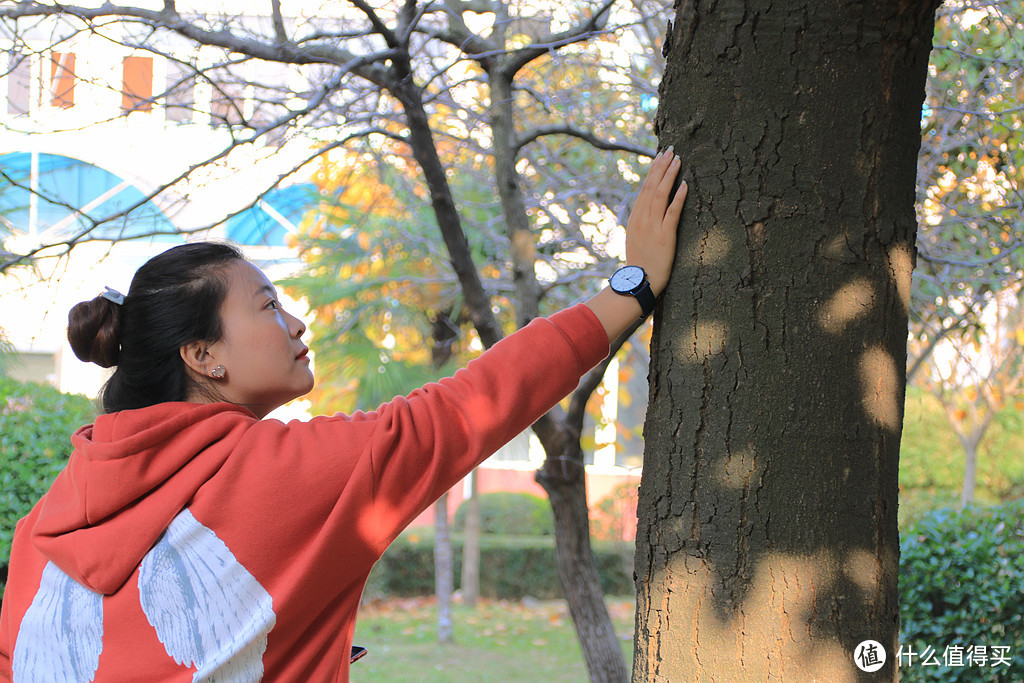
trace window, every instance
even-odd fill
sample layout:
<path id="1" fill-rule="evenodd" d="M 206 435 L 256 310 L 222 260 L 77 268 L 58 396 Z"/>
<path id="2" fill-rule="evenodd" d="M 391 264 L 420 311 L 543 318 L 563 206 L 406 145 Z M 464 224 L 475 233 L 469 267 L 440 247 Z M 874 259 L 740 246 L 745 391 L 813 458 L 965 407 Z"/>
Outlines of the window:
<path id="1" fill-rule="evenodd" d="M 9 58 L 7 77 L 8 101 L 8 113 L 12 115 L 24 115 L 29 113 L 30 109 L 31 97 L 30 93 L 31 89 L 30 82 L 31 63 L 30 56 L 11 52 Z"/>
<path id="2" fill-rule="evenodd" d="M 124 58 L 122 65 L 123 77 L 122 102 L 122 108 L 125 113 L 136 111 L 152 111 L 153 81 L 153 58 L 131 56 Z"/>
<path id="3" fill-rule="evenodd" d="M 211 81 L 213 88 L 211 100 L 211 123 L 215 126 L 225 126 L 238 125 L 244 121 L 245 92 L 245 83 L 236 81 L 222 80 L 213 77 Z"/>
<path id="4" fill-rule="evenodd" d="M 51 106 L 68 109 L 74 106 L 75 66 L 75 53 L 51 52 Z"/>
<path id="5" fill-rule="evenodd" d="M 167 81 L 165 97 L 166 117 L 168 121 L 187 122 L 192 121 L 195 104 L 195 79 L 194 72 L 188 67 L 178 62 L 168 60 L 167 65 Z"/>

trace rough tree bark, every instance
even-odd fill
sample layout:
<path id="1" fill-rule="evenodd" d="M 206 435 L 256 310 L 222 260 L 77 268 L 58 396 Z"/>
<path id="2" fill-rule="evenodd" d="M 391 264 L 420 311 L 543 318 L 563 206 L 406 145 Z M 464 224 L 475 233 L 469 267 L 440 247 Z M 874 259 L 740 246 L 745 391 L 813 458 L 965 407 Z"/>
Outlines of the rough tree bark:
<path id="1" fill-rule="evenodd" d="M 691 192 L 683 217 L 676 266 L 655 323 L 636 560 L 638 603 L 633 681 L 859 680 L 854 651 L 866 638 L 881 642 L 889 659 L 869 680 L 896 680 L 898 535 L 896 523 L 898 450 L 902 425 L 911 272 L 915 256 L 914 188 L 922 99 L 937 0 L 874 0 L 838 3 L 803 0 L 680 0 L 666 43 L 667 62 L 658 115 L 659 138 L 682 155 Z"/>

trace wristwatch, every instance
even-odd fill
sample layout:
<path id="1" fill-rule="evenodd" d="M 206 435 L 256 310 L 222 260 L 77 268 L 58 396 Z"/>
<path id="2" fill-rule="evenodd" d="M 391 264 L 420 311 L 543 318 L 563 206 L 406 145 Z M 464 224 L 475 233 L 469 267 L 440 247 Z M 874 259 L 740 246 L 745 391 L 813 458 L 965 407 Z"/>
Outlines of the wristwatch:
<path id="1" fill-rule="evenodd" d="M 609 279 L 610 288 L 616 293 L 635 297 L 642 309 L 641 321 L 651 314 L 655 305 L 655 298 L 644 270 L 640 266 L 627 265 L 616 271 Z"/>

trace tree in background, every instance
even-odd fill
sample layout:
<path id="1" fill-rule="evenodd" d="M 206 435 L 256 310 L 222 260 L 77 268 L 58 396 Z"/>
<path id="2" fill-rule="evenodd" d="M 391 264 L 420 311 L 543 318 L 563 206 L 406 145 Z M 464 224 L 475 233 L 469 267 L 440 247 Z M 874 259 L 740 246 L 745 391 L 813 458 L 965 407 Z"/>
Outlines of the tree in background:
<path id="1" fill-rule="evenodd" d="M 390 399 L 450 373 L 456 356 L 464 363 L 469 349 L 458 354 L 460 325 L 452 316 L 458 300 L 458 287 L 443 261 L 432 254 L 431 241 L 435 230 L 428 216 L 416 215 L 399 197 L 415 195 L 412 182 L 390 167 L 375 169 L 360 158 L 334 163 L 324 160 L 314 178 L 321 206 L 298 241 L 305 267 L 302 273 L 284 282 L 289 292 L 308 301 L 314 314 L 311 344 L 322 379 L 309 395 L 317 412 L 372 410 Z M 453 642 L 451 607 L 454 585 L 454 557 L 449 531 L 446 493 L 434 505 L 435 586 L 438 603 L 438 640 L 443 643 Z"/>
<path id="2" fill-rule="evenodd" d="M 51 386 L 19 382 L 0 374 L 0 423 L 2 430 L 0 441 L 0 593 L 5 583 L 12 541 L 17 522 L 29 512 L 47 490 L 66 463 L 71 451 L 70 434 L 82 425 L 91 422 L 98 412 L 97 406 L 85 396 L 61 393 Z"/>
<path id="3" fill-rule="evenodd" d="M 1024 112 L 1024 4 L 1017 0 L 990 2 L 962 0 L 944 3 L 938 12 L 922 121 L 923 138 L 918 171 L 918 213 L 920 226 L 912 305 L 909 380 L 935 394 L 964 450 L 964 477 L 960 499 L 962 505 L 973 499 L 978 449 L 1000 407 L 1011 398 L 1018 383 L 1015 359 L 1020 353 L 1012 327 L 1006 330 L 1008 312 L 1024 272 L 1024 224 L 1021 210 L 1024 205 Z M 938 360 L 932 354 L 945 346 L 947 356 Z"/>
<path id="4" fill-rule="evenodd" d="M 916 383 L 929 391 L 939 400 L 964 452 L 964 474 L 960 502 L 961 507 L 973 502 L 977 476 L 979 447 L 997 414 L 1008 405 L 1023 405 L 1024 391 L 1024 304 L 1019 284 L 991 296 L 979 323 L 971 332 L 947 336 L 931 356 L 927 372 L 918 375 Z"/>
<path id="5" fill-rule="evenodd" d="M 655 323 L 636 560 L 638 604 L 633 681 L 859 679 L 855 655 L 866 665 L 875 652 L 857 651 L 868 638 L 880 642 L 889 655 L 876 680 L 896 680 L 898 539 L 897 475 L 916 226 L 913 202 L 921 110 L 937 0 L 907 0 L 840 4 L 795 1 L 680 3 L 669 37 L 657 124 L 660 139 L 682 153 L 691 194 L 683 215 L 675 268 Z"/>
<path id="6" fill-rule="evenodd" d="M 909 375 L 912 379 L 937 343 L 950 334 L 975 334 L 981 313 L 994 294 L 1019 281 L 1024 271 L 1024 211 L 1024 110 L 1024 4 L 1018 0 L 998 1 L 957 0 L 943 3 L 937 14 L 934 49 L 931 56 L 922 121 L 922 146 L 918 163 L 918 213 L 920 226 L 911 329 L 915 341 Z"/>

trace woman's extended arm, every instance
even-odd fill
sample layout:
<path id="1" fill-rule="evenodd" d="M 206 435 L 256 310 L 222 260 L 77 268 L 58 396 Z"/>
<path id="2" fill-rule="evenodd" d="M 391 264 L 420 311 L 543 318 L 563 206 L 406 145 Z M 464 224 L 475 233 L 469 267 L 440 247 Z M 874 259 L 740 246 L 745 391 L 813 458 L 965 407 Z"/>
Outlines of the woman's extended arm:
<path id="1" fill-rule="evenodd" d="M 687 184 L 683 182 L 673 196 L 672 188 L 680 167 L 680 161 L 670 148 L 658 154 L 652 163 L 629 218 L 626 230 L 626 264 L 640 266 L 646 271 L 652 292 L 657 297 L 667 284 L 675 254 L 676 233 L 683 204 L 687 194 Z M 585 303 L 599 319 L 611 342 L 624 332 L 641 315 L 641 307 L 634 297 L 621 295 L 607 287 Z"/>

